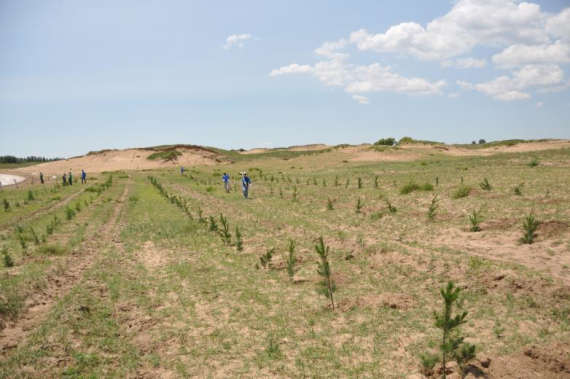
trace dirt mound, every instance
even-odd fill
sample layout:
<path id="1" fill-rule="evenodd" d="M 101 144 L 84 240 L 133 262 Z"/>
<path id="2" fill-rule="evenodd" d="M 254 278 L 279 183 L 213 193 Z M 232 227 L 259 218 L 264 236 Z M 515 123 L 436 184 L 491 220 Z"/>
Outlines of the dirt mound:
<path id="1" fill-rule="evenodd" d="M 558 342 L 551 345 L 539 347 L 535 346 L 528 346 L 520 353 L 505 357 L 491 358 L 491 362 L 489 367 L 486 371 L 489 378 L 495 378 L 500 379 L 505 378 L 532 378 L 555 379 L 570 378 L 570 342 Z"/>
<path id="2" fill-rule="evenodd" d="M 45 163 L 29 167 L 19 169 L 16 171 L 27 173 L 35 173 L 42 172 L 46 175 L 61 175 L 62 173 L 72 171 L 77 175 L 82 169 L 89 173 L 97 173 L 106 171 L 133 170 L 155 169 L 163 167 L 188 166 L 201 165 L 209 165 L 221 162 L 221 155 L 211 150 L 197 147 L 179 145 L 172 148 L 159 150 L 152 149 L 105 150 L 97 152 L 91 152 L 87 155 L 59 161 Z M 165 160 L 161 159 L 151 160 L 147 157 L 161 151 L 176 151 L 180 153 L 175 159 Z"/>

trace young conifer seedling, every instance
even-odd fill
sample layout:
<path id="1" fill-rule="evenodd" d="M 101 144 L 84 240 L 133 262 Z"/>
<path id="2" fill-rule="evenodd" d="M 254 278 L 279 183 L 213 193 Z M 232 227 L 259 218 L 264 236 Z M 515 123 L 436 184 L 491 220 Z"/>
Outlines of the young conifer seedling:
<path id="1" fill-rule="evenodd" d="M 330 300 L 332 309 L 334 312 L 335 308 L 334 297 L 334 293 L 336 290 L 336 286 L 332 278 L 332 274 L 329 263 L 328 259 L 329 251 L 329 247 L 324 245 L 324 241 L 322 236 L 318 239 L 318 244 L 314 247 L 320 259 L 318 266 L 317 272 L 322 278 L 317 291 L 322 294 L 323 294 Z"/>
<path id="2" fill-rule="evenodd" d="M 213 216 L 210 215 L 209 217 L 209 221 L 210 225 L 209 226 L 209 230 L 213 232 L 217 232 L 218 230 L 218 226 L 216 221 Z"/>
<path id="3" fill-rule="evenodd" d="M 523 224 L 524 234 L 520 241 L 524 244 L 532 244 L 537 236 L 536 231 L 538 228 L 539 224 L 538 220 L 536 220 L 535 216 L 531 213 L 524 219 Z"/>
<path id="4" fill-rule="evenodd" d="M 259 258 L 261 266 L 265 269 L 269 269 L 269 265 L 275 252 L 275 249 L 273 248 L 269 249 L 268 249 L 266 253 Z"/>
<path id="5" fill-rule="evenodd" d="M 378 189 L 379 185 L 379 179 L 378 175 L 375 175 L 374 180 L 374 188 L 377 189 Z"/>
<path id="6" fill-rule="evenodd" d="M 453 308 L 459 298 L 460 290 L 450 281 L 445 288 L 439 290 L 444 301 L 444 307 L 440 313 L 435 312 L 434 315 L 436 327 L 442 330 L 442 341 L 440 348 L 442 355 L 443 378 L 446 379 L 446 365 L 449 357 L 456 360 L 458 364 L 463 364 L 463 370 L 468 361 L 474 358 L 475 350 L 475 346 L 463 342 L 464 338 L 459 335 L 458 327 L 466 322 L 467 311 L 460 314 L 453 315 Z"/>
<path id="7" fill-rule="evenodd" d="M 279 187 L 279 196 L 282 200 L 283 198 L 283 192 L 281 187 Z"/>
<path id="8" fill-rule="evenodd" d="M 437 214 L 437 210 L 439 207 L 439 200 L 437 194 L 431 201 L 429 208 L 428 206 L 427 216 L 429 221 L 433 221 L 435 218 Z"/>
<path id="9" fill-rule="evenodd" d="M 329 198 L 331 197 L 328 197 L 327 206 L 327 210 L 334 210 L 334 206 L 333 201 Z"/>
<path id="10" fill-rule="evenodd" d="M 360 196 L 357 200 L 357 202 L 355 208 L 355 212 L 359 214 L 359 213 L 363 212 L 361 211 L 363 206 L 361 201 Z"/>
<path id="11" fill-rule="evenodd" d="M 30 225 L 30 231 L 34 240 L 34 243 L 37 245 L 41 244 L 38 236 L 34 229 Z"/>
<path id="12" fill-rule="evenodd" d="M 198 217 L 198 221 L 201 223 L 206 223 L 206 219 L 203 216 L 203 212 L 201 208 L 199 207 L 197 211 Z"/>
<path id="13" fill-rule="evenodd" d="M 482 207 L 477 210 L 473 210 L 469 216 L 469 220 L 471 224 L 470 232 L 477 232 L 481 231 L 480 223 L 483 221 L 482 213 L 483 211 L 483 207 Z"/>
<path id="14" fill-rule="evenodd" d="M 522 196 L 522 190 L 524 186 L 524 182 L 514 187 L 513 188 L 513 193 L 517 196 Z"/>
<path id="15" fill-rule="evenodd" d="M 350 179 L 348 177 L 346 180 L 345 188 L 348 188 L 350 183 Z"/>
<path id="16" fill-rule="evenodd" d="M 231 243 L 231 235 L 229 223 L 227 219 L 224 215 L 220 213 L 220 220 L 221 228 L 219 231 L 219 233 L 225 245 L 230 245 Z"/>
<path id="17" fill-rule="evenodd" d="M 397 208 L 392 204 L 391 203 L 389 200 L 386 200 L 386 202 L 388 209 L 390 213 L 397 213 Z"/>
<path id="18" fill-rule="evenodd" d="M 326 179 L 323 179 L 323 187 L 327 187 Z"/>
<path id="19" fill-rule="evenodd" d="M 339 179 L 338 175 L 336 176 L 335 177 L 334 186 L 337 187 L 338 187 L 340 183 L 339 184 Z"/>
<path id="20" fill-rule="evenodd" d="M 481 189 L 485 190 L 486 191 L 491 191 L 492 189 L 492 187 L 487 178 L 484 178 L 482 182 L 480 184 Z"/>
<path id="21" fill-rule="evenodd" d="M 295 260 L 294 251 L 296 246 L 296 242 L 294 240 L 290 240 L 288 248 L 287 268 L 287 272 L 289 277 L 289 279 L 292 283 L 294 279 L 294 276 L 297 270 L 295 267 Z"/>
<path id="22" fill-rule="evenodd" d="M 362 189 L 363 185 L 363 182 L 361 177 L 358 177 L 357 182 L 358 189 Z"/>
<path id="23" fill-rule="evenodd" d="M 8 200 L 7 199 L 3 199 L 3 207 L 5 212 L 10 212 L 11 210 L 11 206 Z"/>
<path id="24" fill-rule="evenodd" d="M 297 186 L 294 186 L 293 188 L 292 199 L 293 201 L 297 201 L 298 199 L 298 193 Z"/>
<path id="25" fill-rule="evenodd" d="M 9 253 L 9 252 L 6 246 L 4 246 L 2 250 L 2 258 L 4 266 L 5 267 L 12 267 L 14 266 L 14 262 L 13 259 Z"/>
<path id="26" fill-rule="evenodd" d="M 236 250 L 239 252 L 243 251 L 243 236 L 238 226 L 236 226 L 235 234 L 236 238 Z"/>

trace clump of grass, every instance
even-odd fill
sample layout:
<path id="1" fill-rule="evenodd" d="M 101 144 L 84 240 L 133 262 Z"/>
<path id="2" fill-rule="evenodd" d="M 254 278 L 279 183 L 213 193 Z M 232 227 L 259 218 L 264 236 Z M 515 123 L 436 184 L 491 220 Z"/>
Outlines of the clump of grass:
<path id="1" fill-rule="evenodd" d="M 76 203 L 75 208 L 76 212 L 81 212 L 81 203 L 77 202 L 79 203 Z"/>
<path id="2" fill-rule="evenodd" d="M 355 208 L 355 213 L 360 214 L 358 213 L 362 213 L 362 209 L 363 205 L 361 201 L 360 196 L 357 200 Z"/>
<path id="3" fill-rule="evenodd" d="M 373 183 L 375 189 L 378 189 L 379 185 L 379 179 L 378 175 L 375 175 Z"/>
<path id="4" fill-rule="evenodd" d="M 272 249 L 268 249 L 266 253 L 262 255 L 259 259 L 260 262 L 259 262 L 264 269 L 268 269 L 271 262 L 272 258 L 275 253 L 275 248 L 270 248 Z"/>
<path id="5" fill-rule="evenodd" d="M 461 184 L 460 186 L 455 189 L 451 195 L 452 199 L 458 199 L 467 197 L 470 193 L 472 189 L 473 188 L 467 185 Z"/>
<path id="6" fill-rule="evenodd" d="M 237 225 L 235 230 L 236 242 L 236 250 L 239 252 L 243 251 L 243 236 L 238 226 Z"/>
<path id="7" fill-rule="evenodd" d="M 323 236 L 321 236 L 318 241 L 318 244 L 314 247 L 318 255 L 319 255 L 320 261 L 318 264 L 317 272 L 322 279 L 317 290 L 319 293 L 323 294 L 330 300 L 331 304 L 332 310 L 335 310 L 334 293 L 336 290 L 336 286 L 332 278 L 332 274 L 328 258 L 330 248 L 324 244 Z"/>
<path id="8" fill-rule="evenodd" d="M 220 220 L 221 228 L 219 231 L 219 233 L 225 245 L 230 245 L 231 243 L 231 235 L 229 223 L 226 217 L 225 218 L 223 214 L 220 214 Z"/>
<path id="9" fill-rule="evenodd" d="M 522 196 L 522 190 L 524 186 L 524 182 L 514 187 L 513 188 L 513 193 L 517 196 Z"/>
<path id="10" fill-rule="evenodd" d="M 287 273 L 290 281 L 293 282 L 294 278 L 294 276 L 297 270 L 295 267 L 295 258 L 294 253 L 296 245 L 296 243 L 294 240 L 290 240 L 289 244 L 288 249 L 287 267 Z"/>
<path id="11" fill-rule="evenodd" d="M 482 189 L 486 191 L 491 191 L 492 189 L 492 187 L 487 178 L 484 178 L 482 182 L 479 184 L 481 188 Z"/>
<path id="12" fill-rule="evenodd" d="M 386 204 L 389 211 L 389 212 L 394 214 L 397 213 L 397 208 L 388 200 L 386 200 Z"/>
<path id="13" fill-rule="evenodd" d="M 428 208 L 427 215 L 429 221 L 433 221 L 435 218 L 437 214 L 437 211 L 439 207 L 439 200 L 437 194 L 431 201 L 431 202 Z"/>
<path id="14" fill-rule="evenodd" d="M 5 197 L 3 200 L 3 207 L 5 212 L 11 212 L 11 206 L 9 202 Z"/>
<path id="15" fill-rule="evenodd" d="M 27 248 L 27 242 L 23 234 L 22 233 L 18 233 L 18 240 L 23 251 L 24 249 L 24 252 Z"/>
<path id="16" fill-rule="evenodd" d="M 57 256 L 66 255 L 69 251 L 69 247 L 58 244 L 53 244 L 55 245 L 44 245 L 38 248 L 38 253 L 42 255 Z"/>
<path id="17" fill-rule="evenodd" d="M 443 311 L 434 313 L 436 327 L 442 330 L 443 335 L 440 347 L 442 358 L 443 378 L 446 379 L 446 367 L 448 356 L 456 361 L 460 369 L 462 378 L 464 376 L 465 368 L 469 361 L 475 358 L 475 345 L 464 342 L 464 338 L 459 333 L 458 328 L 466 322 L 467 311 L 460 314 L 453 315 L 453 308 L 456 304 L 458 300 L 460 292 L 460 288 L 455 287 L 451 280 L 444 289 L 439 290 L 444 301 Z"/>
<path id="18" fill-rule="evenodd" d="M 532 213 L 525 217 L 523 222 L 523 226 L 524 232 L 523 237 L 519 240 L 524 244 L 532 244 L 537 236 L 536 231 L 539 225 L 538 219 L 537 221 L 535 217 Z"/>
<path id="19" fill-rule="evenodd" d="M 273 359 L 277 359 L 281 357 L 282 355 L 281 351 L 280 350 L 279 343 L 273 338 L 269 339 L 269 343 L 266 351 L 269 358 Z"/>
<path id="20" fill-rule="evenodd" d="M 419 191 L 432 191 L 434 187 L 431 183 L 427 183 L 421 184 L 421 185 L 412 181 L 404 185 L 400 190 L 400 194 L 404 195 L 412 192 Z"/>
<path id="21" fill-rule="evenodd" d="M 65 211 L 67 220 L 70 220 L 75 216 L 76 212 L 68 206 L 66 206 Z"/>
<path id="22" fill-rule="evenodd" d="M 528 166 L 532 168 L 536 167 L 540 165 L 540 162 L 538 156 L 535 156 L 528 164 Z"/>
<path id="23" fill-rule="evenodd" d="M 327 210 L 334 210 L 334 206 L 333 201 L 329 198 L 331 197 L 328 197 L 327 206 Z"/>
<path id="24" fill-rule="evenodd" d="M 130 195 L 128 199 L 129 201 L 129 202 L 133 203 L 137 203 L 139 201 L 139 197 L 138 196 L 133 194 L 134 195 Z"/>
<path id="25" fill-rule="evenodd" d="M 482 213 L 483 211 L 483 207 L 482 207 L 477 210 L 473 210 L 469 216 L 469 220 L 471 224 L 470 232 L 477 232 L 481 231 L 480 223 L 483 221 Z"/>
<path id="26" fill-rule="evenodd" d="M 298 199 L 298 191 L 297 186 L 294 186 L 293 188 L 292 199 L 293 201 L 297 201 Z"/>
<path id="27" fill-rule="evenodd" d="M 14 261 L 9 252 L 6 246 L 4 246 L 1 253 L 2 253 L 2 259 L 4 267 L 13 267 L 14 265 Z"/>

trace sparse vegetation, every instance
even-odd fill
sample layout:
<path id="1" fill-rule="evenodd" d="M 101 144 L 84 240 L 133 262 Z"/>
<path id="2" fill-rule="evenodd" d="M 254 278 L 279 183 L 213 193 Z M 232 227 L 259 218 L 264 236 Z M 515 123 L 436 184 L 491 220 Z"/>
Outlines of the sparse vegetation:
<path id="1" fill-rule="evenodd" d="M 492 187 L 487 178 L 484 178 L 482 182 L 480 184 L 481 189 L 485 190 L 486 191 L 491 191 L 492 189 Z"/>
<path id="2" fill-rule="evenodd" d="M 295 257 L 294 253 L 295 251 L 296 243 L 294 240 L 290 240 L 288 248 L 288 254 L 286 263 L 287 265 L 287 270 L 288 276 L 290 281 L 293 282 L 294 278 L 294 276 L 297 270 L 295 266 Z"/>
<path id="3" fill-rule="evenodd" d="M 434 188 L 433 185 L 429 183 L 425 183 L 421 185 L 412 181 L 404 185 L 400 190 L 400 194 L 404 195 L 412 192 L 419 191 L 433 191 Z"/>
<path id="4" fill-rule="evenodd" d="M 275 248 L 271 248 L 267 250 L 265 254 L 264 254 L 259 258 L 259 262 L 264 269 L 268 269 L 272 259 L 275 253 Z"/>
<path id="5" fill-rule="evenodd" d="M 336 290 L 336 285 L 332 277 L 332 272 L 330 266 L 329 259 L 329 247 L 324 244 L 323 236 L 321 236 L 318 241 L 318 244 L 314 247 L 320 259 L 318 266 L 317 272 L 321 278 L 321 282 L 319 283 L 318 292 L 325 295 L 330 301 L 332 310 L 335 310 L 334 293 Z"/>
<path id="6" fill-rule="evenodd" d="M 437 211 L 439 207 L 439 200 L 437 195 L 432 198 L 432 199 L 428 208 L 427 215 L 427 217 L 429 221 L 433 221 L 437 215 Z"/>
<path id="7" fill-rule="evenodd" d="M 470 186 L 462 184 L 453 191 L 451 195 L 452 199 L 459 199 L 467 197 L 471 193 L 472 189 Z"/>
<path id="8" fill-rule="evenodd" d="M 483 221 L 482 215 L 483 209 L 483 207 L 480 208 L 472 211 L 469 215 L 469 220 L 471 224 L 470 231 L 473 232 L 477 232 L 481 231 L 480 223 Z"/>
<path id="9" fill-rule="evenodd" d="M 524 186 L 524 182 L 514 187 L 513 188 L 513 193 L 517 196 L 522 196 L 522 190 Z"/>
<path id="10" fill-rule="evenodd" d="M 531 213 L 524 218 L 523 225 L 524 233 L 521 239 L 522 244 L 532 244 L 537 236 L 536 234 L 539 224 L 534 215 Z"/>

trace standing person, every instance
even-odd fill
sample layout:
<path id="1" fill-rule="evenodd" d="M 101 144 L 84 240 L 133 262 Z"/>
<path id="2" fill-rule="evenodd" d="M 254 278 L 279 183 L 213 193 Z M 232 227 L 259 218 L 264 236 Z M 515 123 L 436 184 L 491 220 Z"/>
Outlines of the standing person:
<path id="1" fill-rule="evenodd" d="M 230 192 L 230 179 L 229 175 L 226 174 L 228 173 L 224 173 L 222 178 L 224 183 L 224 187 L 227 194 L 228 193 Z"/>
<path id="2" fill-rule="evenodd" d="M 65 172 L 62 176 L 62 185 L 65 186 L 67 185 L 67 178 Z"/>
<path id="3" fill-rule="evenodd" d="M 82 170 L 81 173 L 81 182 L 82 184 L 86 184 L 86 174 L 84 170 Z"/>
<path id="4" fill-rule="evenodd" d="M 73 183 L 73 178 L 72 173 L 70 170 L 68 177 L 69 186 L 70 185 L 74 184 Z"/>
<path id="5" fill-rule="evenodd" d="M 245 200 L 246 199 L 248 198 L 248 194 L 249 188 L 251 184 L 251 181 L 246 172 L 244 172 L 242 179 L 242 188 Z"/>
<path id="6" fill-rule="evenodd" d="M 39 175 L 41 183 L 42 184 L 44 184 L 44 177 L 42 172 L 41 171 Z"/>
<path id="7" fill-rule="evenodd" d="M 183 166 L 181 166 L 181 170 L 180 168 L 181 174 L 183 177 L 185 170 Z"/>

